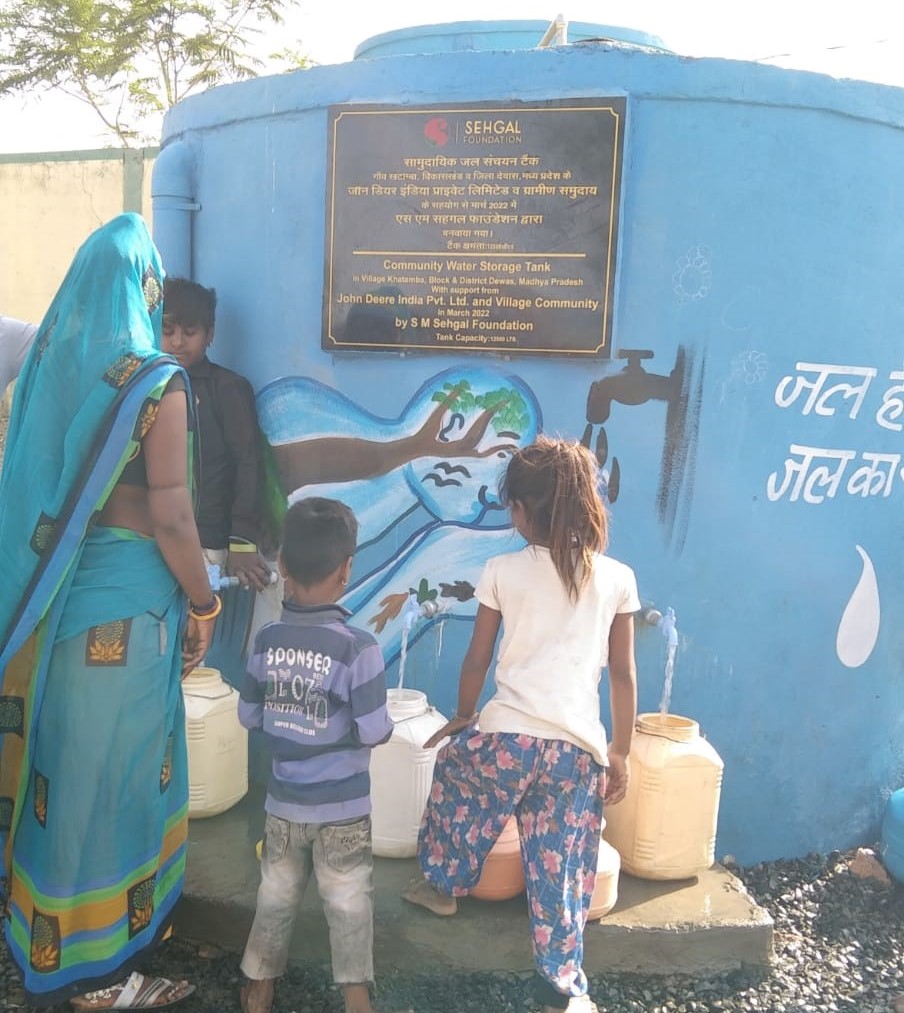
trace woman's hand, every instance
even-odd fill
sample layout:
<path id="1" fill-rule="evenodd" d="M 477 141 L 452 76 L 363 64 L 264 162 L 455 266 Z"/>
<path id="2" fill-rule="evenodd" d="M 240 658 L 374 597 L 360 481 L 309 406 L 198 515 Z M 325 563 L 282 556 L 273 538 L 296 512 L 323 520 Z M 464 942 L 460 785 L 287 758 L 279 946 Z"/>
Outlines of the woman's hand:
<path id="1" fill-rule="evenodd" d="M 611 805 L 620 802 L 625 796 L 630 776 L 630 765 L 628 756 L 617 752 L 610 748 L 608 754 L 608 767 L 606 787 L 604 797 L 604 803 Z"/>
<path id="2" fill-rule="evenodd" d="M 423 748 L 428 749 L 432 748 L 445 738 L 453 735 L 468 728 L 476 722 L 477 713 L 470 717 L 463 717 L 455 716 L 436 732 L 424 743 Z"/>
<path id="3" fill-rule="evenodd" d="M 182 679 L 202 662 L 211 645 L 216 619 L 199 620 L 189 614 L 187 624 L 182 643 Z"/>

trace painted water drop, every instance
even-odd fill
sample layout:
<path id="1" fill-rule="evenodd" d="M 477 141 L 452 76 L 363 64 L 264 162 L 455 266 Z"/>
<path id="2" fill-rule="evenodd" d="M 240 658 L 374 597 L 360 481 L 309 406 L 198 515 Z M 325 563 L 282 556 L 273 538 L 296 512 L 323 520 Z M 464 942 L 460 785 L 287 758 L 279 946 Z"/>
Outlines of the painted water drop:
<path id="1" fill-rule="evenodd" d="M 862 572 L 840 619 L 836 639 L 836 649 L 839 660 L 847 667 L 854 668 L 861 666 L 868 660 L 875 646 L 878 636 L 880 620 L 880 603 L 877 581 L 873 565 L 869 556 L 860 545 L 855 546 L 863 562 Z"/>

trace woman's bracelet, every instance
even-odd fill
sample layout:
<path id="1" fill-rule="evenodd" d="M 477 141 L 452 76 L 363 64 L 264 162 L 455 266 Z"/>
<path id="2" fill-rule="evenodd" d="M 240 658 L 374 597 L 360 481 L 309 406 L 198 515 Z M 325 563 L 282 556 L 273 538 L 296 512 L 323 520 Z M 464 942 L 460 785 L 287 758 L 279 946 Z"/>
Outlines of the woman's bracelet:
<path id="1" fill-rule="evenodd" d="M 228 552 L 245 553 L 258 553 L 258 545 L 244 539 L 238 539 L 230 536 L 228 548 Z"/>
<path id="2" fill-rule="evenodd" d="M 218 616 L 222 610 L 222 600 L 219 595 L 213 594 L 211 602 L 207 606 L 200 607 L 190 604 L 189 611 L 189 616 L 199 621 L 205 621 L 212 620 Z"/>
<path id="3" fill-rule="evenodd" d="M 469 716 L 462 715 L 456 711 L 455 715 L 453 720 L 460 720 L 464 721 L 471 722 L 477 718 L 479 713 L 480 712 L 476 711 Z"/>

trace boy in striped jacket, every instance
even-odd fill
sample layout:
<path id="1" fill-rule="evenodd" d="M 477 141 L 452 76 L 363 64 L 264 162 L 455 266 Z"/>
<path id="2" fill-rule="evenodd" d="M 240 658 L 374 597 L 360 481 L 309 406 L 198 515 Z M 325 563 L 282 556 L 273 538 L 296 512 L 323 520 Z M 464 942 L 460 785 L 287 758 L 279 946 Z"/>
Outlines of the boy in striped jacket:
<path id="1" fill-rule="evenodd" d="M 369 763 L 371 749 L 390 738 L 393 725 L 387 711 L 384 664 L 380 648 L 371 634 L 347 624 L 348 612 L 336 602 L 348 584 L 357 536 L 357 523 L 349 507 L 335 500 L 313 497 L 297 501 L 286 513 L 279 564 L 286 586 L 281 620 L 264 626 L 257 635 L 240 696 L 239 715 L 244 727 L 262 729 L 273 755 L 266 800 L 266 823 L 256 913 L 241 965 L 247 980 L 240 995 L 244 1013 L 269 1013 L 273 1001 L 274 979 L 284 973 L 295 916 L 313 871 L 330 929 L 333 974 L 344 995 L 346 1013 L 372 1013 L 369 985 L 373 980 L 373 925 Z"/>

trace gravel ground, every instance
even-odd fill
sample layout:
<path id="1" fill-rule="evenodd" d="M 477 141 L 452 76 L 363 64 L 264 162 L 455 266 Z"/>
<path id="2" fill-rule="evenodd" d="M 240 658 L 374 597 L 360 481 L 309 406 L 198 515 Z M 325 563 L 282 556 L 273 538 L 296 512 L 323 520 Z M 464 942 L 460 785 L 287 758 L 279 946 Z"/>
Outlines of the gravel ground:
<path id="1" fill-rule="evenodd" d="M 872 880 L 857 880 L 848 870 L 850 855 L 836 854 L 769 863 L 743 869 L 732 868 L 775 921 L 776 963 L 769 974 L 743 972 L 707 978 L 612 975 L 591 979 L 591 994 L 601 1013 L 725 1013 L 742 1010 L 769 1013 L 891 1013 L 897 996 L 904 993 L 904 886 L 884 887 Z M 415 974 L 384 977 L 379 984 L 375 1004 L 382 1010 L 414 1009 L 419 1013 L 534 1013 L 537 1008 L 530 997 L 529 976 L 512 974 L 439 975 Z M 160 950 L 147 969 L 172 978 L 187 978 L 198 984 L 197 994 L 178 1007 L 184 1013 L 238 1013 L 237 990 L 240 979 L 236 955 L 177 939 Z M 278 983 L 275 1013 L 341 1013 L 342 1001 L 323 968 L 296 966 Z M 0 1009 L 25 1011 L 17 978 L 0 941 Z"/>

